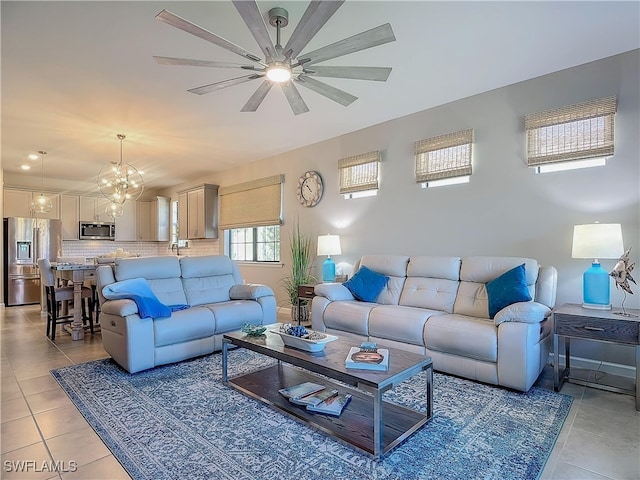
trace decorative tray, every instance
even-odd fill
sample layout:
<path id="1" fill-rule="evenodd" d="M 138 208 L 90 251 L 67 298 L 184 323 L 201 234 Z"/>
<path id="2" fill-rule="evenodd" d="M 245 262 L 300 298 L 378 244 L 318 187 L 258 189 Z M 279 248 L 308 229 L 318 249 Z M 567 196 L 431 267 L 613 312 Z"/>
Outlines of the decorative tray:
<path id="1" fill-rule="evenodd" d="M 325 334 L 324 338 L 313 340 L 295 336 L 276 330 L 269 330 L 271 333 L 280 335 L 285 345 L 291 347 L 310 352 L 318 352 L 323 350 L 327 343 L 338 339 L 338 337 L 333 335 Z"/>

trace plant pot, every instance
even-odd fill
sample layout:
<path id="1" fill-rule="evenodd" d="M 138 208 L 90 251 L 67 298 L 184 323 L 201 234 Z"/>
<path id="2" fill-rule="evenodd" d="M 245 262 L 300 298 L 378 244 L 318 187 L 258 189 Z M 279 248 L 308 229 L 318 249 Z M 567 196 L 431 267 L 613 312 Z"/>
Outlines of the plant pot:
<path id="1" fill-rule="evenodd" d="M 308 304 L 300 305 L 299 308 L 297 304 L 293 304 L 291 310 L 291 318 L 292 324 L 298 325 L 299 319 L 301 323 L 307 323 L 310 319 L 310 309 Z"/>

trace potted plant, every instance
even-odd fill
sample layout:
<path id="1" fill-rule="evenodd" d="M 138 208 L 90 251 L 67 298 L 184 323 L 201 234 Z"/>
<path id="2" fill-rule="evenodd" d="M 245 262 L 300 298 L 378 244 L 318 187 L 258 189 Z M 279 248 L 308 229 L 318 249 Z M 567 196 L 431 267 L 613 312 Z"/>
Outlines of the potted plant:
<path id="1" fill-rule="evenodd" d="M 298 310 L 298 288 L 300 285 L 316 283 L 316 279 L 311 273 L 313 254 L 313 249 L 312 240 L 301 233 L 299 222 L 296 222 L 293 226 L 290 238 L 291 275 L 283 278 L 282 283 L 287 293 L 291 306 L 291 321 L 297 323 L 299 318 L 303 321 L 308 321 L 309 317 L 309 308 L 307 298 L 300 301 L 300 313 Z"/>

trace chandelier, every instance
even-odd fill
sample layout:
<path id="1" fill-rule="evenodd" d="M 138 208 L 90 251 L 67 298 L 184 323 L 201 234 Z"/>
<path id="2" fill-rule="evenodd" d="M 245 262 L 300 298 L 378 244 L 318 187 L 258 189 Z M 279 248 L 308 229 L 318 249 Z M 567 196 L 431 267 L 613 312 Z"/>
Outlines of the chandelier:
<path id="1" fill-rule="evenodd" d="M 31 210 L 37 213 L 47 213 L 51 211 L 53 206 L 52 204 L 52 200 L 44 195 L 44 156 L 48 153 L 45 151 L 38 151 L 41 157 L 41 194 L 32 199 L 31 206 Z"/>
<path id="2" fill-rule="evenodd" d="M 122 206 L 126 201 L 135 201 L 142 195 L 144 188 L 144 182 L 141 173 L 133 166 L 123 162 L 122 145 L 122 141 L 127 137 L 119 133 L 117 137 L 120 141 L 120 162 L 111 162 L 103 166 L 99 173 L 97 182 L 100 191 L 110 202 L 106 209 L 107 214 L 112 217 L 121 216 L 123 211 Z"/>

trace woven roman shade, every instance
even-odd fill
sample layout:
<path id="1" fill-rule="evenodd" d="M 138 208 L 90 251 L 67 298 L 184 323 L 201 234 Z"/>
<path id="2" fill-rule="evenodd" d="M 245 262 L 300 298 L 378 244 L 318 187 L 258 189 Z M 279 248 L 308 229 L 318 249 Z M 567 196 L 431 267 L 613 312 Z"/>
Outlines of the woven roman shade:
<path id="1" fill-rule="evenodd" d="M 527 137 L 527 160 L 528 166 L 537 166 L 545 164 L 610 156 L 614 154 L 614 116 L 616 112 L 616 97 L 612 96 L 587 102 L 531 114 L 525 116 L 525 129 Z"/>
<path id="2" fill-rule="evenodd" d="M 471 158 L 473 138 L 473 129 L 468 129 L 415 142 L 415 177 L 417 183 L 432 181 L 442 179 L 471 175 L 472 171 Z"/>
<path id="3" fill-rule="evenodd" d="M 372 151 L 367 153 L 339 159 L 338 163 L 340 183 L 339 194 L 345 194 L 379 189 L 379 164 L 381 160 L 381 155 L 379 151 Z"/>
<path id="4" fill-rule="evenodd" d="M 219 188 L 220 212 L 220 229 L 228 229 L 282 224 L 282 184 L 284 180 L 284 175 L 276 175 L 239 184 Z"/>

